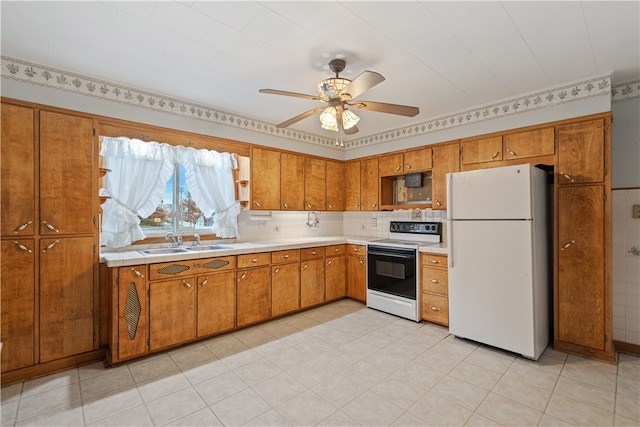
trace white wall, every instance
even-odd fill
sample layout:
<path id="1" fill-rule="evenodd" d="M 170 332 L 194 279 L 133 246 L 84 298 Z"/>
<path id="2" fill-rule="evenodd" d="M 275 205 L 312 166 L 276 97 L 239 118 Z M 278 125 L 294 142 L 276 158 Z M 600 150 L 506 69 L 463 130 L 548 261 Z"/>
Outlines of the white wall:
<path id="1" fill-rule="evenodd" d="M 636 97 L 625 101 L 616 102 L 612 104 L 613 123 L 612 124 L 612 188 L 640 188 L 640 97 Z"/>

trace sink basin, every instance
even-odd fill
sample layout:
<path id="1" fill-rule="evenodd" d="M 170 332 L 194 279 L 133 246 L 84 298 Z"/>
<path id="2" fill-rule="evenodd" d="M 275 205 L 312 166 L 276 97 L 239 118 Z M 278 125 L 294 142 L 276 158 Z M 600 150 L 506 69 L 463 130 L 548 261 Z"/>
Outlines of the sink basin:
<path id="1" fill-rule="evenodd" d="M 203 246 L 192 246 L 185 248 L 189 251 L 205 251 L 214 250 L 229 249 L 229 247 L 228 246 L 220 245 L 207 245 Z"/>
<path id="2" fill-rule="evenodd" d="M 141 250 L 140 252 L 146 255 L 154 255 L 169 254 L 184 253 L 189 252 L 184 248 L 155 248 L 153 249 Z"/>

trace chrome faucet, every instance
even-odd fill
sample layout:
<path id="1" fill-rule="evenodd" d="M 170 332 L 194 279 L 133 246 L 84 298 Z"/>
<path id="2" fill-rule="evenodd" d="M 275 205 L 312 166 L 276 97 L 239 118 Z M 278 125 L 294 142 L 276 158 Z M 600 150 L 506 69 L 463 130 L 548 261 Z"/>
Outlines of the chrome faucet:
<path id="1" fill-rule="evenodd" d="M 313 211 L 309 211 L 311 212 L 308 212 L 308 219 L 306 223 L 308 227 L 319 227 L 319 222 L 318 213 Z"/>
<path id="2" fill-rule="evenodd" d="M 198 234 L 194 234 L 194 237 L 195 241 L 194 246 L 200 246 L 200 235 Z"/>
<path id="3" fill-rule="evenodd" d="M 176 246 L 182 246 L 183 241 L 182 240 L 182 235 L 175 236 L 172 232 L 168 232 L 165 237 L 165 240 L 169 240 L 170 237 Z"/>

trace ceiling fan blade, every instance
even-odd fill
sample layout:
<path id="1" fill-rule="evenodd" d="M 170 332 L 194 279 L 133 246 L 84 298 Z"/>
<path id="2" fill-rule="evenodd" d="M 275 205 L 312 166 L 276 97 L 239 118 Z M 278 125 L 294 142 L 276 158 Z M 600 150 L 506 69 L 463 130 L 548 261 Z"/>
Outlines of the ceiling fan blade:
<path id="1" fill-rule="evenodd" d="M 259 92 L 262 93 L 289 96 L 296 97 L 318 101 L 325 102 L 317 96 L 304 94 L 293 92 L 279 90 L 269 89 L 260 89 Z"/>
<path id="2" fill-rule="evenodd" d="M 385 113 L 400 115 L 409 117 L 413 117 L 420 113 L 418 106 L 416 107 L 401 105 L 385 103 L 368 101 L 359 101 L 352 104 L 347 104 L 353 107 L 361 110 Z"/>
<path id="3" fill-rule="evenodd" d="M 325 110 L 328 107 L 324 106 L 322 107 L 318 107 L 311 110 L 307 111 L 288 120 L 277 125 L 276 124 L 276 128 L 285 128 L 291 125 L 312 115 L 318 112 Z"/>
<path id="4" fill-rule="evenodd" d="M 344 133 L 347 135 L 351 135 L 357 133 L 359 130 L 357 126 L 358 125 L 354 125 L 354 126 L 348 129 L 344 129 Z"/>
<path id="5" fill-rule="evenodd" d="M 349 99 L 354 99 L 366 91 L 385 80 L 385 79 L 381 74 L 371 71 L 365 70 L 348 84 L 340 93 L 340 95 L 349 95 Z"/>

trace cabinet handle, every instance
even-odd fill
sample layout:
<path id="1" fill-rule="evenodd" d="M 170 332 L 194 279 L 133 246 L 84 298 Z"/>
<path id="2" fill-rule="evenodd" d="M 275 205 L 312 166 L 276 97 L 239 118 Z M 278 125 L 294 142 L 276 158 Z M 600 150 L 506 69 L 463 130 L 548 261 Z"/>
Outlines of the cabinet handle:
<path id="1" fill-rule="evenodd" d="M 192 285 L 187 282 L 188 281 L 183 280 L 182 283 L 185 287 L 189 289 L 192 288 Z"/>
<path id="2" fill-rule="evenodd" d="M 133 267 L 131 269 L 137 277 L 143 278 L 145 276 Z"/>
<path id="3" fill-rule="evenodd" d="M 288 259 L 289 257 L 289 255 L 287 254 L 283 255 L 282 256 L 283 259 Z"/>
<path id="4" fill-rule="evenodd" d="M 275 275 L 275 274 L 279 273 L 280 270 L 279 267 L 276 267 L 276 268 L 273 274 Z"/>
<path id="5" fill-rule="evenodd" d="M 284 202 L 282 204 L 285 209 L 288 209 L 288 205 Z"/>
<path id="6" fill-rule="evenodd" d="M 42 222 L 48 229 L 57 232 L 55 233 L 59 233 L 59 230 L 54 227 L 54 226 L 50 224 L 45 221 L 42 221 Z"/>
<path id="7" fill-rule="evenodd" d="M 499 154 L 499 151 L 497 151 L 491 156 L 490 160 L 492 160 L 496 158 Z"/>
<path id="8" fill-rule="evenodd" d="M 331 265 L 332 263 L 332 261 L 330 260 L 327 261 L 327 266 Z"/>
<path id="9" fill-rule="evenodd" d="M 370 206 L 375 209 L 377 207 L 377 203 L 375 203 Z"/>
<path id="10" fill-rule="evenodd" d="M 306 270 L 308 268 L 308 264 L 306 264 L 303 266 L 303 270 Z"/>
<path id="11" fill-rule="evenodd" d="M 512 150 L 507 148 L 507 152 L 515 157 L 517 157 L 517 154 L 513 151 Z"/>
<path id="12" fill-rule="evenodd" d="M 312 251 L 311 254 L 311 255 L 315 255 L 318 253 L 316 251 Z"/>
<path id="13" fill-rule="evenodd" d="M 431 281 L 430 279 L 431 283 L 440 283 L 440 281 L 436 279 L 431 279 Z"/>
<path id="14" fill-rule="evenodd" d="M 32 253 L 32 250 L 27 248 L 27 247 L 16 241 L 11 242 L 14 243 L 20 250 L 30 252 L 28 253 Z"/>
<path id="15" fill-rule="evenodd" d="M 360 258 L 359 261 L 361 265 L 364 265 L 364 261 L 363 258 Z"/>
<path id="16" fill-rule="evenodd" d="M 207 276 L 203 282 L 199 285 L 199 288 L 203 288 L 207 283 L 209 279 L 209 276 Z"/>
<path id="17" fill-rule="evenodd" d="M 258 259 L 256 258 L 252 258 L 254 259 L 250 259 L 250 263 L 251 262 L 255 263 L 258 262 Z"/>
<path id="18" fill-rule="evenodd" d="M 42 250 L 42 252 L 46 252 L 51 249 L 58 243 L 59 243 L 59 240 L 55 240 L 55 241 L 46 246 L 45 249 Z"/>
<path id="19" fill-rule="evenodd" d="M 440 308 L 432 306 L 430 306 L 430 308 L 432 311 L 436 311 L 436 312 L 441 310 Z"/>
<path id="20" fill-rule="evenodd" d="M 435 204 L 440 207 L 442 206 L 441 202 L 438 200 L 434 200 Z"/>
<path id="21" fill-rule="evenodd" d="M 240 278 L 240 280 L 243 280 L 247 275 L 246 271 L 245 273 L 244 271 L 242 275 Z"/>
<path id="22" fill-rule="evenodd" d="M 433 264 L 438 264 L 439 262 L 438 260 L 432 259 L 429 261 Z"/>
<path id="23" fill-rule="evenodd" d="M 353 248 L 354 253 L 355 252 L 359 252 L 360 249 L 358 248 Z"/>
<path id="24" fill-rule="evenodd" d="M 307 202 L 305 202 L 305 203 L 307 207 L 307 208 L 311 209 L 312 206 Z"/>
<path id="25" fill-rule="evenodd" d="M 257 207 L 261 207 L 260 203 L 258 201 L 254 201 L 254 205 Z"/>
<path id="26" fill-rule="evenodd" d="M 332 205 L 329 203 L 327 203 L 327 207 L 330 209 L 332 209 Z"/>
<path id="27" fill-rule="evenodd" d="M 335 247 L 334 252 L 336 252 L 336 253 L 340 251 L 340 249 L 336 248 Z"/>
<path id="28" fill-rule="evenodd" d="M 398 165 L 395 170 L 396 171 L 400 171 L 402 167 L 401 165 Z"/>
<path id="29" fill-rule="evenodd" d="M 16 234 L 28 227 L 32 222 L 30 219 L 29 221 L 21 225 L 14 230 L 14 234 Z"/>
<path id="30" fill-rule="evenodd" d="M 572 240 L 572 241 L 565 244 L 561 249 L 561 251 L 562 251 L 568 248 L 574 244 L 575 244 L 575 240 Z"/>
<path id="31" fill-rule="evenodd" d="M 411 165 L 407 163 L 406 165 L 405 165 L 407 169 L 411 170 L 412 169 Z"/>
<path id="32" fill-rule="evenodd" d="M 360 208 L 360 204 L 356 204 L 354 207 L 354 208 L 358 208 L 359 209 Z"/>
<path id="33" fill-rule="evenodd" d="M 569 182 L 574 182 L 574 179 L 569 175 L 565 173 L 560 172 L 562 173 L 561 174 L 565 179 L 571 181 Z"/>

